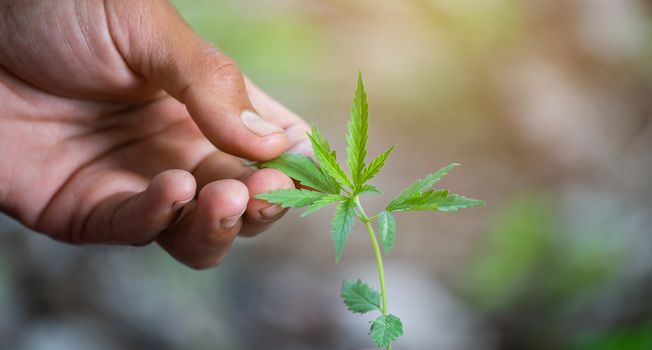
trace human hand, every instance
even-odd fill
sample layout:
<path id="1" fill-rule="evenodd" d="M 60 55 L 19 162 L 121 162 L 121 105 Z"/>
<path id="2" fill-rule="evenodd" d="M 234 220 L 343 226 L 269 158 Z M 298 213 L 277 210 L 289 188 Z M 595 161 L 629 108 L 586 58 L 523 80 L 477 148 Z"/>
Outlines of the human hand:
<path id="1" fill-rule="evenodd" d="M 305 141 L 306 123 L 269 97 L 242 76 L 236 64 L 193 32 L 167 1 L 90 0 L 32 1 L 0 0 L 0 205 L 0 209 L 34 230 L 45 233 L 56 239 L 76 244 L 95 243 L 142 245 L 155 241 L 181 262 L 195 268 L 212 267 L 222 260 L 236 235 L 250 236 L 265 230 L 286 211 L 253 196 L 279 188 L 291 188 L 294 184 L 285 174 L 271 169 L 252 171 L 238 157 L 254 160 L 270 159 L 291 148 L 304 153 L 310 150 Z"/>

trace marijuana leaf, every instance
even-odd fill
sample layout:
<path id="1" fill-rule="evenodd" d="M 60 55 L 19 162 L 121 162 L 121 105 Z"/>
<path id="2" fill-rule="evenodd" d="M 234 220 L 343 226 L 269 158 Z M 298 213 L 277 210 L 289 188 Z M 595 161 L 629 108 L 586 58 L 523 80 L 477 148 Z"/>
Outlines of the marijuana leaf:
<path id="1" fill-rule="evenodd" d="M 336 180 L 341 186 L 353 187 L 353 184 L 336 160 L 336 155 L 335 151 L 332 151 L 329 144 L 323 136 L 317 129 L 313 127 L 310 134 L 308 136 L 312 144 L 312 147 L 319 162 L 321 169 Z"/>
<path id="2" fill-rule="evenodd" d="M 384 211 L 379 214 L 378 220 L 381 238 L 383 245 L 386 254 L 390 253 L 394 243 L 396 236 L 396 225 L 394 216 L 390 212 Z"/>
<path id="3" fill-rule="evenodd" d="M 446 175 L 455 167 L 460 165 L 456 163 L 452 163 L 440 169 L 436 173 L 431 174 L 424 178 L 415 182 L 409 187 L 403 191 L 400 195 L 395 198 L 387 205 L 386 210 L 389 211 L 393 211 L 400 207 L 402 203 L 408 200 L 414 196 L 428 189 L 437 182 L 439 181 Z"/>
<path id="4" fill-rule="evenodd" d="M 288 207 L 299 208 L 310 204 L 318 200 L 327 195 L 327 194 L 304 189 L 280 189 L 282 190 L 277 190 L 260 194 L 255 197 L 273 203 L 277 203 L 286 208 Z"/>
<path id="5" fill-rule="evenodd" d="M 362 314 L 376 310 L 381 311 L 380 301 L 382 296 L 374 289 L 359 279 L 356 281 L 349 281 L 345 280 L 342 285 L 341 292 L 341 296 L 348 309 L 353 312 Z"/>
<path id="6" fill-rule="evenodd" d="M 310 204 L 308 208 L 301 214 L 301 217 L 305 217 L 330 204 L 348 199 L 343 196 L 336 194 L 330 194 L 316 200 Z"/>
<path id="7" fill-rule="evenodd" d="M 336 254 L 336 262 L 339 261 L 343 252 L 347 239 L 351 232 L 355 213 L 354 209 L 355 205 L 353 199 L 347 199 L 347 200 L 339 203 L 336 210 L 331 224 L 332 238 L 335 242 Z"/>
<path id="8" fill-rule="evenodd" d="M 401 320 L 393 315 L 389 314 L 387 315 L 383 315 L 370 322 L 371 324 L 370 337 L 379 348 L 385 348 L 403 334 L 403 326 Z"/>
<path id="9" fill-rule="evenodd" d="M 261 168 L 273 168 L 282 171 L 290 177 L 299 181 L 302 185 L 313 188 L 318 191 L 328 193 L 339 194 L 340 190 L 340 185 L 330 176 L 324 173 L 311 158 L 300 154 L 292 153 L 286 153 L 274 159 L 266 162 L 257 163 L 257 166 Z"/>
<path id="10" fill-rule="evenodd" d="M 351 178 L 355 186 L 354 191 L 360 188 L 366 182 L 361 178 L 365 167 L 366 149 L 366 145 L 368 137 L 368 121 L 369 115 L 367 97 L 360 71 L 358 75 L 357 87 L 355 93 L 351 115 L 348 125 L 348 133 L 346 137 L 347 141 L 347 161 L 351 174 Z"/>
<path id="11" fill-rule="evenodd" d="M 391 147 L 366 165 L 369 118 L 369 109 L 362 77 L 359 73 L 347 135 L 347 164 L 350 171 L 350 178 L 336 160 L 336 153 L 318 130 L 314 127 L 308 135 L 318 163 L 307 157 L 295 154 L 285 154 L 276 159 L 258 164 L 259 167 L 279 169 L 310 189 L 286 189 L 261 194 L 256 197 L 287 207 L 308 207 L 301 216 L 307 216 L 330 204 L 338 203 L 331 225 L 332 238 L 335 244 L 336 262 L 340 260 L 356 216 L 365 224 L 373 246 L 379 272 L 380 292 L 361 281 L 344 281 L 341 290 L 341 296 L 347 308 L 352 312 L 362 314 L 372 311 L 379 311 L 383 314 L 371 322 L 369 336 L 379 348 L 391 348 L 391 343 L 403 334 L 403 325 L 398 317 L 387 313 L 385 280 L 382 254 L 378 248 L 378 238 L 372 227 L 372 221 L 378 220 L 379 235 L 386 254 L 390 253 L 396 239 L 396 224 L 393 212 L 425 210 L 451 211 L 483 205 L 482 201 L 450 193 L 445 189 L 434 189 L 433 186 L 459 164 L 453 163 L 415 182 L 387 204 L 384 211 L 374 216 L 367 216 L 359 200 L 360 195 L 366 193 L 382 193 L 379 189 L 367 182 L 378 174 L 395 148 Z"/>

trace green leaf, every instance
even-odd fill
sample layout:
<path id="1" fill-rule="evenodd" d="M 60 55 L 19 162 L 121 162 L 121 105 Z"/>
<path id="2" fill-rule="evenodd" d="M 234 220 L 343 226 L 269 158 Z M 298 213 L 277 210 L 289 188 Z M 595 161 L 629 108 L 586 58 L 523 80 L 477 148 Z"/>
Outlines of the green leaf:
<path id="1" fill-rule="evenodd" d="M 342 186 L 353 187 L 353 184 L 336 160 L 336 152 L 331 150 L 330 146 L 326 140 L 317 129 L 313 127 L 310 134 L 308 136 L 312 144 L 313 150 L 321 168 L 324 172 L 332 177 Z"/>
<path id="2" fill-rule="evenodd" d="M 347 162 L 351 173 L 351 177 L 356 191 L 364 183 L 362 176 L 365 167 L 366 149 L 366 145 L 368 137 L 368 121 L 369 115 L 367 97 L 364 86 L 361 73 L 359 71 L 357 84 L 351 113 L 351 117 L 348 123 L 348 133 L 346 137 L 347 143 Z"/>
<path id="3" fill-rule="evenodd" d="M 378 221 L 379 219 L 379 227 L 381 238 L 385 252 L 390 253 L 395 241 L 396 235 L 396 225 L 394 216 L 390 212 L 384 211 L 379 214 Z"/>
<path id="4" fill-rule="evenodd" d="M 409 199 L 419 193 L 431 188 L 434 184 L 442 179 L 446 175 L 455 167 L 460 165 L 456 163 L 452 163 L 440 169 L 436 173 L 431 174 L 424 178 L 415 182 L 409 187 L 403 191 L 400 195 L 395 198 L 387 205 L 386 210 L 389 211 L 393 211 L 401 205 L 401 203 Z"/>
<path id="5" fill-rule="evenodd" d="M 341 296 L 348 310 L 353 312 L 362 314 L 376 310 L 381 311 L 381 308 L 380 304 L 381 296 L 377 291 L 359 279 L 356 281 L 351 281 L 345 280 L 342 285 L 341 292 Z"/>
<path id="6" fill-rule="evenodd" d="M 359 194 L 366 193 L 371 193 L 382 194 L 382 191 L 378 189 L 378 188 L 374 186 L 369 184 L 366 184 L 362 186 L 357 193 Z"/>
<path id="7" fill-rule="evenodd" d="M 260 168 L 273 168 L 282 171 L 290 177 L 300 182 L 302 185 L 313 188 L 318 191 L 328 193 L 339 194 L 340 188 L 339 184 L 331 177 L 320 170 L 315 162 L 311 158 L 304 155 L 293 153 L 285 153 L 280 156 L 272 160 L 256 164 Z"/>
<path id="8" fill-rule="evenodd" d="M 328 195 L 323 193 L 304 189 L 282 189 L 279 190 L 263 193 L 256 196 L 256 198 L 265 200 L 271 203 L 277 203 L 286 208 L 288 207 L 299 208 L 310 204 Z"/>
<path id="9" fill-rule="evenodd" d="M 330 204 L 340 201 L 346 200 L 347 198 L 343 196 L 335 194 L 330 194 L 316 200 L 310 204 L 308 208 L 301 214 L 301 217 L 305 217 Z"/>
<path id="10" fill-rule="evenodd" d="M 351 232 L 354 220 L 355 213 L 354 210 L 355 205 L 353 199 L 349 199 L 338 204 L 336 211 L 331 224 L 332 238 L 335 243 L 336 253 L 336 262 L 339 262 L 345 246 L 347 239 Z"/>
<path id="11" fill-rule="evenodd" d="M 369 180 L 373 178 L 380 170 L 384 165 L 387 159 L 395 148 L 397 146 L 393 144 L 393 146 L 373 160 L 369 165 L 364 171 L 362 178 L 361 183 L 364 183 Z"/>
<path id="12" fill-rule="evenodd" d="M 387 315 L 383 315 L 370 322 L 371 324 L 370 337 L 379 348 L 384 348 L 388 346 L 402 335 L 403 335 L 403 326 L 401 320 L 393 315 L 389 314 Z"/>

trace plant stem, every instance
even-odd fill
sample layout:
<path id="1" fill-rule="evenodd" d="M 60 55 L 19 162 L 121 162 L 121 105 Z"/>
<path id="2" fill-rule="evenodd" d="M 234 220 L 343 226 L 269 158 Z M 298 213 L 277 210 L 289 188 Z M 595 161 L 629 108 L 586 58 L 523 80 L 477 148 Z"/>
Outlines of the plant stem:
<path id="1" fill-rule="evenodd" d="M 383 315 L 387 316 L 388 313 L 387 306 L 386 290 L 385 283 L 384 270 L 381 252 L 376 235 L 371 224 L 372 219 L 367 216 L 360 202 L 358 197 L 355 197 L 355 203 L 360 215 L 359 217 L 366 227 L 373 247 L 378 271 L 381 294 L 382 305 L 381 309 Z M 389 344 L 385 350 L 392 350 L 391 344 Z"/>

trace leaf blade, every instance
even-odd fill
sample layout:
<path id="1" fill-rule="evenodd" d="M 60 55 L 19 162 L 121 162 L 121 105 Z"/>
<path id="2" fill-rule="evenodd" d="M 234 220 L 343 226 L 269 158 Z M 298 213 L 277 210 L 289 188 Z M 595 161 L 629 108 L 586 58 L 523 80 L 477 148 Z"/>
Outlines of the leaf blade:
<path id="1" fill-rule="evenodd" d="M 379 228 L 384 250 L 385 250 L 386 254 L 390 253 L 393 247 L 396 237 L 396 225 L 394 216 L 390 212 L 384 211 L 380 213 L 378 218 L 379 222 Z"/>
<path id="2" fill-rule="evenodd" d="M 403 326 L 400 318 L 391 314 L 380 316 L 371 322 L 370 336 L 374 343 L 380 348 L 384 348 L 390 345 L 394 341 L 403 335 Z"/>
<path id="3" fill-rule="evenodd" d="M 455 167 L 460 165 L 457 163 L 453 163 L 441 168 L 436 172 L 425 177 L 425 178 L 418 180 L 411 185 L 407 188 L 400 194 L 389 202 L 385 209 L 388 211 L 393 211 L 403 202 L 416 194 L 428 189 L 433 185 L 439 181 L 446 175 Z"/>
<path id="4" fill-rule="evenodd" d="M 355 189 L 357 189 L 363 184 L 362 175 L 365 169 L 366 147 L 368 136 L 369 112 L 367 98 L 361 73 L 359 72 L 355 94 L 351 111 L 351 117 L 348 123 L 348 132 L 346 137 L 347 143 L 347 161 Z"/>
<path id="5" fill-rule="evenodd" d="M 382 168 L 389 157 L 397 145 L 394 145 L 374 159 L 364 171 L 362 182 L 366 182 L 373 178 Z"/>
<path id="6" fill-rule="evenodd" d="M 381 311 L 381 294 L 360 279 L 356 281 L 345 280 L 342 285 L 340 295 L 344 302 L 348 310 L 354 313 L 358 313 L 362 314 L 376 310 Z"/>
<path id="7" fill-rule="evenodd" d="M 351 232 L 355 215 L 354 208 L 354 204 L 352 198 L 339 203 L 331 223 L 332 238 L 335 244 L 336 254 L 336 262 L 339 262 L 345 246 L 347 239 Z"/>
<path id="8" fill-rule="evenodd" d="M 429 190 L 427 191 L 421 192 L 413 194 L 411 197 L 405 199 L 399 203 L 397 203 L 392 207 L 392 211 L 396 212 L 403 211 L 430 210 L 436 210 L 436 202 L 438 198 L 446 198 L 448 195 L 448 190 Z"/>
<path id="9" fill-rule="evenodd" d="M 437 210 L 443 212 L 458 211 L 459 209 L 463 209 L 487 205 L 484 201 L 471 198 L 460 195 L 455 194 L 451 194 L 446 198 L 439 203 Z"/>
<path id="10" fill-rule="evenodd" d="M 457 211 L 463 209 L 486 205 L 483 201 L 455 194 L 450 194 L 448 190 L 429 190 L 429 191 L 418 193 L 396 206 L 392 211 L 420 211 L 429 210 L 447 212 Z"/>

